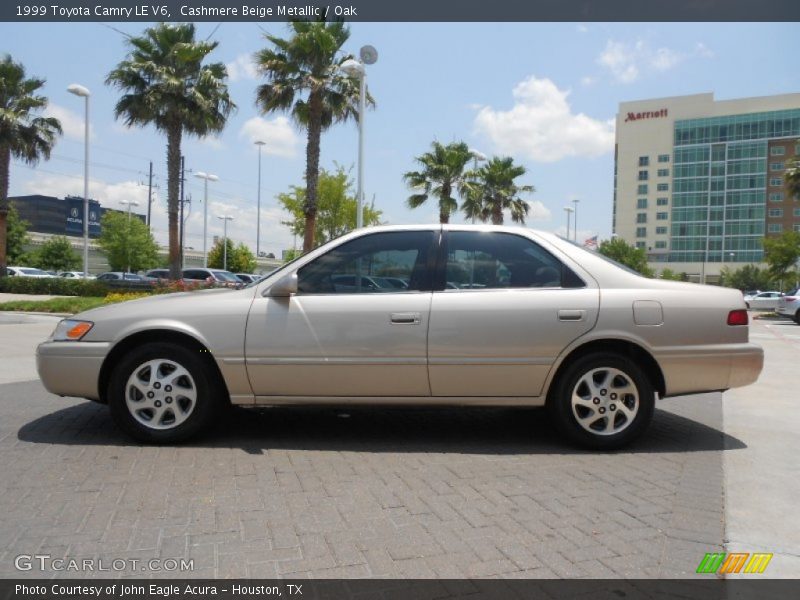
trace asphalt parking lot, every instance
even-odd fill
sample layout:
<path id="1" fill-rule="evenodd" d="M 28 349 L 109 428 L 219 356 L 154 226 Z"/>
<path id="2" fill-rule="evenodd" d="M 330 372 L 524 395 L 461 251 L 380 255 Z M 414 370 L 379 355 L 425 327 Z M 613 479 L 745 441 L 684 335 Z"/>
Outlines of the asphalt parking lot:
<path id="1" fill-rule="evenodd" d="M 193 571 L 177 574 L 193 577 L 691 577 L 705 553 L 736 549 L 776 552 L 767 574 L 799 577 L 800 522 L 787 508 L 800 492 L 796 468 L 798 411 L 779 412 L 791 402 L 790 366 L 800 346 L 800 327 L 782 322 L 754 322 L 752 336 L 767 350 L 767 368 L 756 386 L 726 393 L 662 400 L 646 438 L 621 453 L 590 453 L 569 449 L 550 428 L 542 411 L 461 409 L 288 409 L 232 410 L 214 433 L 191 445 L 159 448 L 134 445 L 117 430 L 104 406 L 49 395 L 35 378 L 31 348 L 55 326 L 53 318 L 0 315 L 0 520 L 0 577 L 167 576 L 176 574 L 128 569 L 112 572 L 17 571 L 13 565 L 18 554 L 47 554 L 52 557 L 122 559 L 194 559 Z"/>

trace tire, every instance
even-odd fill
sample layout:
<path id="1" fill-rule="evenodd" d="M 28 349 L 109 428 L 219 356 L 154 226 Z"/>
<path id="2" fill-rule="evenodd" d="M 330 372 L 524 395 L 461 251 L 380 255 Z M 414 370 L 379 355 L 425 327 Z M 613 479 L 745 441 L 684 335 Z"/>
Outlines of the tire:
<path id="1" fill-rule="evenodd" d="M 800 308 L 795 314 L 793 318 L 796 324 L 800 325 Z"/>
<path id="2" fill-rule="evenodd" d="M 579 358 L 567 366 L 555 383 L 548 398 L 547 407 L 557 429 L 572 443 L 582 447 L 597 450 L 612 450 L 624 447 L 642 435 L 652 420 L 655 402 L 655 390 L 648 378 L 639 366 L 626 357 L 611 353 L 593 353 Z"/>
<path id="3" fill-rule="evenodd" d="M 159 444 L 170 444 L 184 441 L 203 432 L 212 424 L 227 400 L 225 389 L 209 366 L 208 359 L 196 351 L 175 343 L 149 343 L 129 351 L 114 368 L 109 381 L 108 398 L 112 417 L 120 428 L 131 437 L 141 442 Z"/>
<path id="4" fill-rule="evenodd" d="M 750 303 L 748 302 L 746 302 L 746 309 L 748 309 L 749 311 L 750 307 Z"/>

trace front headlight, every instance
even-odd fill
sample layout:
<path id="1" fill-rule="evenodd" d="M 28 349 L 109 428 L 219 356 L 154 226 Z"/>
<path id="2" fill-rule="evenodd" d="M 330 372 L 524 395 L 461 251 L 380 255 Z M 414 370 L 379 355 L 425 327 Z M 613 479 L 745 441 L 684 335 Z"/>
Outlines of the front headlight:
<path id="1" fill-rule="evenodd" d="M 51 337 L 52 341 L 79 341 L 90 331 L 94 324 L 93 322 L 68 319 L 63 319 L 57 326 Z"/>

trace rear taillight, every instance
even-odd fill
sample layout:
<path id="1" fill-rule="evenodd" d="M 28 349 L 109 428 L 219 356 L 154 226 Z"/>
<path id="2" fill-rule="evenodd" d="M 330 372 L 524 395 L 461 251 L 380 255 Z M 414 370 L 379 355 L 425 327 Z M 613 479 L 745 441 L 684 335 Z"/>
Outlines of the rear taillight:
<path id="1" fill-rule="evenodd" d="M 793 302 L 797 300 L 797 297 L 793 296 L 784 296 L 783 299 L 784 300 L 787 302 Z"/>
<path id="2" fill-rule="evenodd" d="M 727 325 L 733 326 L 748 325 L 748 315 L 746 309 L 737 309 L 729 312 L 727 320 Z"/>

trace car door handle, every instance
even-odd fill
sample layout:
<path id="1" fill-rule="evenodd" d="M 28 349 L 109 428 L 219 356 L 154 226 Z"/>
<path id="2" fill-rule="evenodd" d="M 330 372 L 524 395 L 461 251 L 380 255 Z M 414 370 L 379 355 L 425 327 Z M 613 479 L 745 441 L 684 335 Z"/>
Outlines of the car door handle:
<path id="1" fill-rule="evenodd" d="M 420 313 L 412 312 L 405 313 L 391 313 L 390 320 L 392 324 L 419 324 L 421 321 L 421 317 Z"/>
<path id="2" fill-rule="evenodd" d="M 585 316 L 585 310 L 569 310 L 563 309 L 558 311 L 558 319 L 561 321 L 582 321 Z"/>

